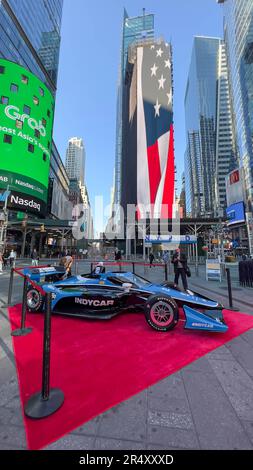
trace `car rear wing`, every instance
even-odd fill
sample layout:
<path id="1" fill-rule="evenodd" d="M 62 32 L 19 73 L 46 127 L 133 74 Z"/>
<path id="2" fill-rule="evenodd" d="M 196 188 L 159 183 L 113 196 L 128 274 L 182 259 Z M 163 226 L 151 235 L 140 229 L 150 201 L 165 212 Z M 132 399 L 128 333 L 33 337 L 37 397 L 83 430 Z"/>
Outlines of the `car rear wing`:
<path id="1" fill-rule="evenodd" d="M 46 281 L 50 279 L 45 279 L 49 277 L 53 280 L 54 277 L 58 275 L 59 276 L 63 276 L 66 272 L 66 271 L 65 267 L 61 266 L 46 266 L 42 267 L 34 267 L 24 268 L 22 273 L 33 281 L 38 282 L 45 280 Z"/>

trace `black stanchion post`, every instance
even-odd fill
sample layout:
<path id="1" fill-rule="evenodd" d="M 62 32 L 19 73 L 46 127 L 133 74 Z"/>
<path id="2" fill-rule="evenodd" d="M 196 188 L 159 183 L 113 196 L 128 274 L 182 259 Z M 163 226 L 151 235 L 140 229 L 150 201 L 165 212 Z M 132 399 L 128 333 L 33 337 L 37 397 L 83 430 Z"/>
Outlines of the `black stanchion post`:
<path id="1" fill-rule="evenodd" d="M 166 262 L 165 265 L 165 280 L 168 281 L 168 267 Z"/>
<path id="2" fill-rule="evenodd" d="M 91 263 L 91 272 L 90 270 L 91 274 L 93 270 L 93 263 Z"/>
<path id="3" fill-rule="evenodd" d="M 26 328 L 25 325 L 26 319 L 27 299 L 28 281 L 26 275 L 24 279 L 23 292 L 22 308 L 21 323 L 21 328 L 13 331 L 11 334 L 13 336 L 24 336 L 32 332 L 32 328 Z"/>
<path id="4" fill-rule="evenodd" d="M 234 308 L 233 305 L 232 289 L 231 280 L 230 269 L 228 268 L 226 268 L 227 280 L 228 290 L 229 302 L 229 306 L 230 310 L 238 311 L 238 309 Z"/>
<path id="5" fill-rule="evenodd" d="M 46 307 L 44 325 L 43 355 L 42 385 L 42 390 L 31 397 L 25 405 L 25 415 L 34 419 L 40 419 L 49 416 L 58 410 L 62 405 L 64 401 L 64 393 L 59 389 L 50 389 L 50 361 L 51 339 L 51 307 L 52 297 L 51 293 L 46 293 Z"/>
<path id="6" fill-rule="evenodd" d="M 132 262 L 132 271 L 134 275 L 135 273 L 135 264 L 136 263 Z"/>
<path id="7" fill-rule="evenodd" d="M 12 302 L 12 294 L 13 288 L 14 272 L 14 268 L 11 268 L 9 284 L 8 294 L 8 298 L 7 305 L 10 306 L 11 306 Z"/>

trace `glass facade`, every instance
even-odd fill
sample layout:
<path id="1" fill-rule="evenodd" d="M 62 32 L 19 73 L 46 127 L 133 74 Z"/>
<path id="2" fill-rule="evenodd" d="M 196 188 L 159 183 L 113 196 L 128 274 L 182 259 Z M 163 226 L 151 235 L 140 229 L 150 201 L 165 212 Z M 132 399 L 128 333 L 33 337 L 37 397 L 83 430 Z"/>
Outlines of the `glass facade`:
<path id="1" fill-rule="evenodd" d="M 128 55 L 129 46 L 138 41 L 145 39 L 154 38 L 154 15 L 151 14 L 147 15 L 143 11 L 143 15 L 137 17 L 129 18 L 127 12 L 124 10 L 123 26 L 122 39 L 121 58 L 119 76 L 118 88 L 117 111 L 116 134 L 116 147 L 115 170 L 115 189 L 114 204 L 121 204 L 121 195 L 122 151 L 122 142 L 123 120 L 122 111 L 123 113 L 123 92 Z"/>
<path id="2" fill-rule="evenodd" d="M 229 72 L 233 102 L 233 108 L 235 120 L 236 136 L 239 158 L 239 164 L 244 168 L 245 174 L 245 181 L 248 205 L 248 210 L 252 211 L 253 207 L 253 0 L 224 0 L 224 12 L 225 16 L 224 25 L 225 40 L 227 47 L 228 54 Z"/>
<path id="3" fill-rule="evenodd" d="M 13 61 L 22 65 L 38 76 L 53 92 L 56 88 L 59 58 L 60 40 L 60 32 L 63 0 L 2 0 L 0 3 L 0 56 Z"/>
<path id="4" fill-rule="evenodd" d="M 186 189 L 187 213 L 195 217 L 212 215 L 214 210 L 214 193 L 215 187 L 214 176 L 215 172 L 216 138 L 217 89 L 217 68 L 220 39 L 215 38 L 195 37 L 194 42 L 189 73 L 185 98 L 185 110 L 187 141 L 187 150 L 185 160 L 185 170 L 187 186 Z"/>

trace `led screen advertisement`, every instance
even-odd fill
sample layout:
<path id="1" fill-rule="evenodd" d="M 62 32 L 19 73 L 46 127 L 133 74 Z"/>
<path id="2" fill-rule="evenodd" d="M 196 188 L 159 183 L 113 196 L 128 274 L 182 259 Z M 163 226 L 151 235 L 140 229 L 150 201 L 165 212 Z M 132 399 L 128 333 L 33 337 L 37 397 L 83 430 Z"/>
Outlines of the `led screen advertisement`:
<path id="1" fill-rule="evenodd" d="M 226 209 L 227 219 L 227 225 L 230 226 L 234 224 L 244 223 L 245 221 L 245 207 L 244 202 L 238 202 L 240 203 L 233 204 Z"/>
<path id="2" fill-rule="evenodd" d="M 54 112 L 54 97 L 44 84 L 34 75 L 21 66 L 0 58 L 0 194 L 9 189 L 11 193 L 8 198 L 8 207 L 21 211 L 30 212 L 39 215 L 45 215 L 47 202 L 51 147 Z"/>

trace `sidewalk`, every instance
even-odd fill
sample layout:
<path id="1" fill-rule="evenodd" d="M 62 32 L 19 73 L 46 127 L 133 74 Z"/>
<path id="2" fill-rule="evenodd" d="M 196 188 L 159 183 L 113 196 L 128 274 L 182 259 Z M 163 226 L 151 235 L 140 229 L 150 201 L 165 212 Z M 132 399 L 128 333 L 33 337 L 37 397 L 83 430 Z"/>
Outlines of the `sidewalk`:
<path id="1" fill-rule="evenodd" d="M 200 449 L 253 449 L 253 329 L 189 365 L 181 370 L 106 412 L 72 432 L 48 447 L 48 449 L 108 450 L 119 449 L 137 450 Z M 7 300 L 9 273 L 5 272 L 1 278 L 0 283 L 0 449 L 26 449 L 26 442 L 19 397 L 19 393 L 7 310 L 1 307 Z M 229 304 L 224 283 L 205 282 L 203 268 L 200 267 L 199 277 L 195 276 L 193 267 L 189 287 L 219 300 L 225 305 Z M 235 305 L 243 312 L 253 314 L 253 289 L 241 288 L 234 283 L 234 293 Z M 164 280 L 164 272 L 159 268 L 142 268 L 141 275 L 157 282 Z M 16 279 L 13 298 L 14 302 L 21 302 L 22 281 Z M 88 272 L 90 264 L 83 262 L 78 265 L 78 272 Z M 168 279 L 172 280 L 172 273 Z"/>

